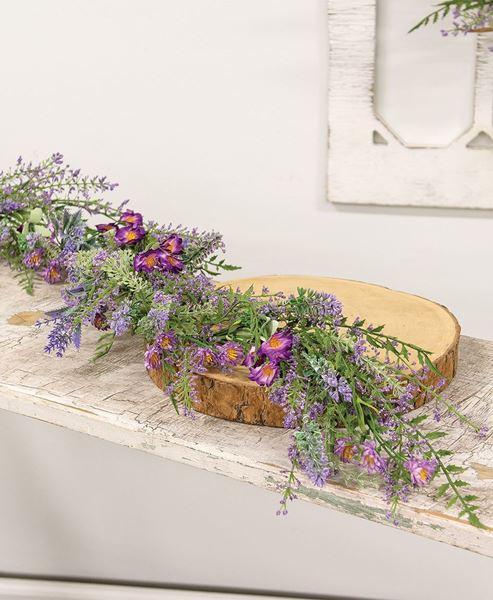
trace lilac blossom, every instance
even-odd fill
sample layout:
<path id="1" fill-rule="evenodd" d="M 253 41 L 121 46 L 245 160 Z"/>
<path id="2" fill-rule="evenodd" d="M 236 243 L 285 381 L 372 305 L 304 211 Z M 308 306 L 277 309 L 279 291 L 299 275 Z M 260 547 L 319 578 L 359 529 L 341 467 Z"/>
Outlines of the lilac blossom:
<path id="1" fill-rule="evenodd" d="M 347 381 L 343 376 L 339 375 L 331 369 L 327 369 L 321 376 L 323 382 L 326 390 L 331 398 L 336 402 L 343 401 L 348 403 L 352 403 L 352 390 Z"/>
<path id="2" fill-rule="evenodd" d="M 45 353 L 50 353 L 54 352 L 57 357 L 61 358 L 70 344 L 74 343 L 77 348 L 80 344 L 80 328 L 74 328 L 71 319 L 66 316 L 60 316 L 62 317 L 51 319 L 51 328 L 48 334 L 48 342 L 44 349 Z"/>
<path id="3" fill-rule="evenodd" d="M 131 323 L 130 308 L 130 304 L 124 301 L 117 309 L 112 312 L 109 322 L 110 329 L 112 329 L 116 336 L 120 336 L 126 333 L 130 328 Z"/>
<path id="4" fill-rule="evenodd" d="M 325 325 L 328 319 L 332 319 L 336 325 L 338 324 L 342 317 L 342 303 L 332 294 L 324 292 L 314 292 L 310 298 L 309 321 L 311 325 L 321 327 Z"/>

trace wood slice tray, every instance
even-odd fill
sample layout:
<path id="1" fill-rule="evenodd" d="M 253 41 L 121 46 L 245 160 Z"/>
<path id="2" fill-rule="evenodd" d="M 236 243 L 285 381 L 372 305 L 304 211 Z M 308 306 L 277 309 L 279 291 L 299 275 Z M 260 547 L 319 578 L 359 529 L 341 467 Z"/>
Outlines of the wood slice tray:
<path id="1" fill-rule="evenodd" d="M 447 308 L 424 298 L 375 285 L 356 281 L 323 277 L 295 276 L 267 276 L 226 281 L 234 289 L 247 290 L 252 284 L 259 293 L 265 285 L 273 292 L 281 291 L 287 294 L 296 293 L 298 287 L 309 288 L 334 294 L 343 304 L 343 313 L 351 320 L 359 316 L 374 325 L 385 325 L 385 333 L 414 344 L 433 353 L 432 360 L 448 384 L 455 375 L 457 365 L 460 328 L 458 321 Z M 200 400 L 195 406 L 196 410 L 211 416 L 250 424 L 283 427 L 284 410 L 269 401 L 265 389 L 248 379 L 248 369 L 239 366 L 228 376 L 215 369 L 197 377 L 197 389 Z M 159 388 L 164 389 L 165 384 L 161 370 L 149 370 L 149 376 Z M 438 376 L 432 373 L 429 379 L 431 383 L 438 381 Z M 416 401 L 416 406 L 420 406 L 424 401 L 419 397 Z"/>

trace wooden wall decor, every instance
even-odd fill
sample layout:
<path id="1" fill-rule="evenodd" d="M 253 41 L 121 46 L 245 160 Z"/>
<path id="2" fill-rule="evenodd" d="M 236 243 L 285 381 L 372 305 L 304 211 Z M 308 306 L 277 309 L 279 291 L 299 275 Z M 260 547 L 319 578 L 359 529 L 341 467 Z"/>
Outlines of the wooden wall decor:
<path id="1" fill-rule="evenodd" d="M 479 208 L 493 210 L 493 195 L 491 187 L 491 176 L 493 172 L 493 53 L 489 48 L 493 46 L 493 34 L 487 33 L 477 35 L 473 117 L 471 127 L 446 146 L 407 145 L 379 118 L 375 110 L 374 95 L 376 48 L 377 0 L 329 0 L 329 120 L 328 195 L 329 201 L 342 204 L 361 204 L 401 206 Z"/>

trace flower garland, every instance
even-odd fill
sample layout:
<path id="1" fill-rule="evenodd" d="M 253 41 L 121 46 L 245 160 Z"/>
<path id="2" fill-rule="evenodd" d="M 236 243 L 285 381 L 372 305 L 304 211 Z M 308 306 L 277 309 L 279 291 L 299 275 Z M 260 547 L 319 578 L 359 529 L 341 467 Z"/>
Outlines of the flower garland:
<path id="1" fill-rule="evenodd" d="M 360 319 L 349 323 L 336 296 L 303 288 L 289 297 L 265 289 L 259 294 L 218 286 L 213 277 L 225 270 L 237 269 L 219 256 L 225 249 L 220 234 L 148 222 L 137 211 L 112 208 L 107 202 L 91 197 L 115 188 L 103 178 L 83 178 L 78 171 L 62 166 L 62 156 L 56 155 L 34 167 L 19 161 L 15 169 L 0 175 L 0 255 L 20 274 L 26 290 L 32 291 L 37 272 L 49 283 L 66 280 L 62 293 L 64 306 L 48 314 L 49 334 L 45 351 L 61 357 L 70 345 L 80 346 L 82 326 L 90 325 L 101 331 L 94 358 L 104 357 L 120 335 L 138 334 L 148 342 L 144 362 L 147 369 L 160 369 L 169 384 L 165 392 L 176 408 L 189 416 L 197 399 L 195 377 L 213 367 L 229 372 L 236 366 L 247 367 L 250 379 L 268 391 L 270 400 L 284 410 L 286 427 L 293 431 L 289 455 L 292 464 L 282 491 L 280 513 L 287 512 L 287 502 L 295 497 L 299 471 L 304 472 L 314 485 L 322 486 L 338 472 L 378 475 L 389 505 L 389 518 L 396 519 L 400 502 L 406 500 L 413 488 L 421 488 L 440 475 L 444 479 L 436 494 L 447 498 L 447 506 L 459 505 L 459 514 L 479 528 L 477 497 L 464 491 L 468 484 L 459 478 L 464 469 L 449 462 L 451 452 L 434 447 L 434 441 L 447 435 L 443 430 L 425 432 L 419 427 L 428 417 L 408 415 L 418 395 L 435 403 L 434 417 L 437 421 L 450 412 L 481 435 L 486 431 L 463 416 L 440 392 L 444 380 L 431 387 L 427 382 L 431 371 L 437 372 L 428 351 L 384 333 L 383 327 L 372 327 Z M 107 221 L 90 226 L 81 211 L 106 216 Z"/>

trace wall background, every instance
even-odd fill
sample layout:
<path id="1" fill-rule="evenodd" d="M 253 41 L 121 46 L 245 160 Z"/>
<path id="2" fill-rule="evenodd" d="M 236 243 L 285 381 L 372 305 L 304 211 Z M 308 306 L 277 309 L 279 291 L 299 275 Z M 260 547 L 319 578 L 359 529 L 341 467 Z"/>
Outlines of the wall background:
<path id="1" fill-rule="evenodd" d="M 37 160 L 54 151 L 62 151 L 71 164 L 121 182 L 114 201 L 127 198 L 148 217 L 223 231 L 231 262 L 243 265 L 244 276 L 277 273 L 322 274 L 370 281 L 429 297 L 448 306 L 459 318 L 465 334 L 492 339 L 492 213 L 475 211 L 336 207 L 326 202 L 326 114 L 327 34 L 325 0 L 70 0 L 20 0 L 2 3 L 0 131 L 0 165 L 12 164 L 19 153 Z M 56 430 L 3 414 L 0 418 L 2 446 L 0 469 L 6 491 L 0 505 L 0 571 L 8 571 L 142 579 L 358 595 L 385 598 L 417 598 L 416 591 L 401 583 L 414 568 L 421 586 L 436 598 L 470 597 L 466 582 L 477 580 L 477 598 L 484 598 L 488 560 L 342 515 L 300 505 L 287 523 L 270 519 L 275 498 L 268 493 L 160 461 L 67 432 L 56 443 Z M 426 31 L 418 41 L 438 48 L 443 39 Z M 414 73 L 420 68 L 405 49 L 402 63 Z M 300 544 L 304 558 L 299 562 L 287 544 Z M 365 577 L 350 576 L 355 560 Z M 178 518 L 164 519 L 167 509 L 177 510 Z M 392 570 L 380 575 L 383 564 L 389 560 Z M 430 2 L 419 0 L 425 13 Z M 74 495 L 73 485 L 84 482 Z"/>

